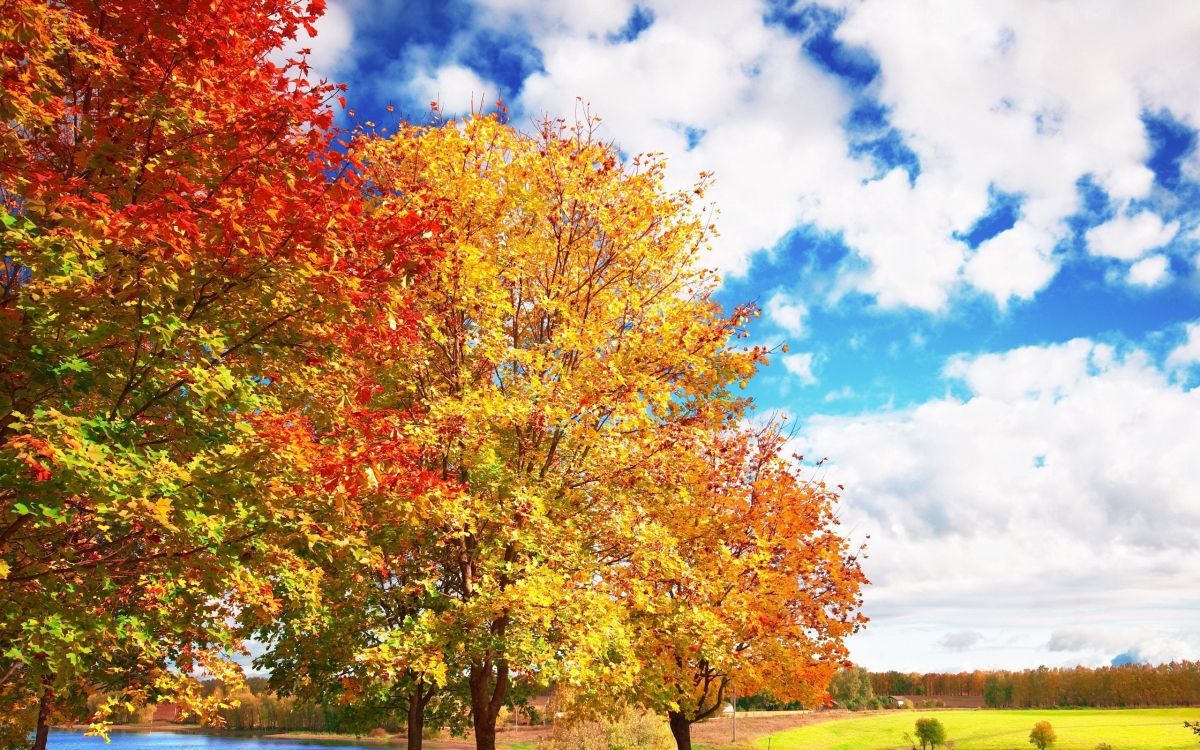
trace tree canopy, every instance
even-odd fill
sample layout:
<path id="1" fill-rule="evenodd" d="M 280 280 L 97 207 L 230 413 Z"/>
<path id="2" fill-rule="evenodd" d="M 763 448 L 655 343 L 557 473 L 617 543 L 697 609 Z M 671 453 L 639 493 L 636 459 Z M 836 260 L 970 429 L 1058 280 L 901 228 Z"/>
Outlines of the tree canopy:
<path id="1" fill-rule="evenodd" d="M 1040 750 L 1044 750 L 1053 745 L 1057 738 L 1057 736 L 1049 721 L 1039 721 L 1034 724 L 1029 736 L 1029 742 Z"/>
<path id="2" fill-rule="evenodd" d="M 346 705 L 346 725 L 404 712 L 414 748 L 426 723 L 473 726 L 477 748 L 492 750 L 499 712 L 552 683 L 572 694 L 571 711 L 617 715 L 636 705 L 668 716 L 678 747 L 690 748 L 689 725 L 719 709 L 731 684 L 791 700 L 823 701 L 828 680 L 846 660 L 845 637 L 860 627 L 861 568 L 837 527 L 835 491 L 808 475 L 780 423 L 755 419 L 750 401 L 736 394 L 771 352 L 740 344 L 755 308 L 721 309 L 714 298 L 720 279 L 700 261 L 714 230 L 703 202 L 707 176 L 689 190 L 668 191 L 662 156 L 627 156 L 597 136 L 597 120 L 544 121 L 525 134 L 496 114 L 381 132 L 339 132 L 332 123 L 342 87 L 310 81 L 304 57 L 275 63 L 284 44 L 313 32 L 324 3 L 271 0 L 109 2 L 15 0 L 0 5 L 0 258 L 0 702 L 5 744 L 20 745 L 31 727 L 42 749 L 52 720 L 85 714 L 100 727 L 118 705 L 170 700 L 207 722 L 236 694 L 244 638 L 261 639 L 274 688 L 310 701 Z M 203 676 L 223 679 L 226 690 L 201 691 Z"/>
<path id="3" fill-rule="evenodd" d="M 922 749 L 928 747 L 935 748 L 939 745 L 944 745 L 946 741 L 946 731 L 944 725 L 936 718 L 927 717 L 916 720 L 916 736 L 921 745 Z"/>

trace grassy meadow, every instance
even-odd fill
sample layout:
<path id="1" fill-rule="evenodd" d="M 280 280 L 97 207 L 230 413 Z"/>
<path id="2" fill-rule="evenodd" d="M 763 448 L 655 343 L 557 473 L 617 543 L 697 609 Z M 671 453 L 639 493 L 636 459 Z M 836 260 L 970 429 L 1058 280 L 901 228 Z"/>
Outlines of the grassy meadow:
<path id="1" fill-rule="evenodd" d="M 756 747 L 774 750 L 886 750 L 912 747 L 904 738 L 905 733 L 914 734 L 915 719 L 926 716 L 937 717 L 943 724 L 954 750 L 1012 750 L 1032 748 L 1027 738 L 1034 723 L 1041 720 L 1050 721 L 1058 735 L 1053 750 L 1092 750 L 1101 742 L 1109 743 L 1115 750 L 1197 750 L 1197 737 L 1182 725 L 1184 721 L 1200 719 L 1200 709 L 1170 709 L 918 711 L 898 711 L 859 718 L 850 718 L 795 728 L 757 739 Z"/>

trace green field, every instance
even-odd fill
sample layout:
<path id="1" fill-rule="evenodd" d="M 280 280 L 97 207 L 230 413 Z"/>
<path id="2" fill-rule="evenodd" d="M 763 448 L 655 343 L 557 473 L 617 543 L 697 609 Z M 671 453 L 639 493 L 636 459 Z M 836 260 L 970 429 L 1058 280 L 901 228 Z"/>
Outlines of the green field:
<path id="1" fill-rule="evenodd" d="M 1093 750 L 1098 743 L 1106 742 L 1116 750 L 1200 750 L 1198 738 L 1182 725 L 1184 721 L 1200 719 L 1200 709 L 1173 709 L 1116 710 L 896 711 L 881 715 L 832 721 L 785 731 L 757 740 L 758 747 L 773 750 L 877 750 L 911 747 L 904 739 L 905 732 L 912 734 L 916 718 L 926 716 L 937 717 L 947 729 L 947 738 L 955 750 L 1027 750 L 1033 747 L 1028 741 L 1030 729 L 1036 721 L 1045 720 L 1052 724 L 1058 737 L 1053 750 Z"/>

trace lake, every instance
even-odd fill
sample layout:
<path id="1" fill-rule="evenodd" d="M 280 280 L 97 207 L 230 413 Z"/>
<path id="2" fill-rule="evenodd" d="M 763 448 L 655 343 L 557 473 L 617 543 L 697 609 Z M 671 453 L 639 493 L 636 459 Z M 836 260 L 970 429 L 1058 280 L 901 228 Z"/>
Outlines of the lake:
<path id="1" fill-rule="evenodd" d="M 110 732 L 111 743 L 106 745 L 102 738 L 85 736 L 82 732 L 52 731 L 48 739 L 47 750 L 313 750 L 316 744 L 350 749 L 358 746 L 340 742 L 299 741 L 284 739 L 268 739 L 252 737 L 234 737 L 154 731 L 148 732 Z M 381 750 L 380 745 L 371 745 L 372 750 Z"/>

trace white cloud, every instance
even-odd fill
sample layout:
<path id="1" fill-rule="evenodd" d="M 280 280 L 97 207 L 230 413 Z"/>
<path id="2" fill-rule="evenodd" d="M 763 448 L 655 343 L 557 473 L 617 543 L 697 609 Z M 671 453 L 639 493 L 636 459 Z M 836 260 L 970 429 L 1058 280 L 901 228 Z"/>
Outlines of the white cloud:
<path id="1" fill-rule="evenodd" d="M 1051 255 L 1057 239 L 1054 233 L 1037 229 L 1025 222 L 1021 222 L 1010 229 L 982 243 L 967 263 L 965 269 L 965 277 L 974 286 L 992 295 L 1002 307 L 1010 298 L 1029 299 L 1048 284 L 1058 270 L 1058 264 Z"/>
<path id="2" fill-rule="evenodd" d="M 998 354 L 952 357 L 943 369 L 945 377 L 964 381 L 973 394 L 1006 402 L 1014 402 L 1023 398 L 1058 398 L 1069 393 L 1085 381 L 1093 367 L 1110 365 L 1114 356 L 1111 347 L 1096 344 L 1086 339 L 1076 339 L 1066 343 L 1047 347 L 1037 346 L 1025 347 Z"/>
<path id="3" fill-rule="evenodd" d="M 1178 229 L 1177 221 L 1165 224 L 1159 216 L 1151 212 L 1144 211 L 1132 216 L 1121 216 L 1089 230 L 1085 235 L 1090 250 L 1093 254 L 1125 260 L 1134 260 L 1143 256 L 1146 252 L 1165 245 L 1171 241 Z"/>
<path id="4" fill-rule="evenodd" d="M 1147 352 L 1136 349 L 1122 352 L 1084 338 L 1064 343 L 950 360 L 944 373 L 967 388 L 967 398 L 939 398 L 906 410 L 862 416 L 822 416 L 808 420 L 795 448 L 798 453 L 832 457 L 823 479 L 845 485 L 841 525 L 855 535 L 871 534 L 867 572 L 873 582 L 866 608 L 874 623 L 854 644 L 855 659 L 874 668 L 930 669 L 969 666 L 960 661 L 923 653 L 919 665 L 906 656 L 914 612 L 944 633 L 974 629 L 994 645 L 1007 633 L 1018 634 L 1029 649 L 1043 649 L 1053 631 L 1071 627 L 1153 629 L 1160 643 L 1190 643 L 1178 656 L 1200 652 L 1189 607 L 1200 605 L 1193 574 L 1199 562 L 1200 508 L 1194 497 L 1194 457 L 1200 454 L 1200 434 L 1186 415 L 1200 414 L 1200 389 L 1187 390 L 1156 368 Z M 971 659 L 978 666 L 1025 666 L 1039 658 L 1022 649 L 990 650 L 990 645 Z M 1096 653 L 1090 659 L 1103 664 L 1116 653 Z M 1141 645 L 1130 638 L 1119 644 L 1123 650 Z"/>
<path id="5" fill-rule="evenodd" d="M 777 291 L 768 300 L 764 308 L 769 320 L 795 338 L 803 338 L 807 333 L 805 321 L 808 314 L 808 308 L 800 298 L 788 294 L 782 291 Z"/>
<path id="6" fill-rule="evenodd" d="M 630 15 L 635 4 L 632 0 L 616 0 L 600 3 L 589 0 L 557 0 L 553 3 L 547 3 L 543 0 L 477 0 L 478 5 L 488 11 L 490 22 L 503 24 L 515 19 L 531 24 L 531 30 L 541 34 L 552 32 L 587 33 L 606 33 L 615 31 L 622 27 Z"/>
<path id="7" fill-rule="evenodd" d="M 450 113 L 468 112 L 484 108 L 496 98 L 499 87 L 495 84 L 485 80 L 473 71 L 461 65 L 447 65 L 432 71 L 419 74 L 409 82 L 409 91 L 424 101 L 438 102 L 442 111 Z"/>
<path id="8" fill-rule="evenodd" d="M 816 385 L 817 380 L 812 371 L 814 354 L 810 353 L 797 353 L 782 356 L 782 361 L 787 371 L 802 385 Z"/>
<path id="9" fill-rule="evenodd" d="M 893 120 L 918 154 L 925 174 L 953 183 L 958 196 L 976 196 L 989 185 L 1024 196 L 1022 215 L 1032 230 L 1062 238 L 1062 220 L 1077 209 L 1076 182 L 1089 174 L 1118 202 L 1147 197 L 1153 176 L 1143 163 L 1149 152 L 1140 115 L 1148 108 L 1165 108 L 1177 114 L 1200 112 L 1200 103 L 1186 94 L 1200 64 L 1189 39 L 1200 26 L 1200 8 L 1169 14 L 1154 13 L 1144 6 L 1109 5 L 1098 12 L 1094 5 L 1068 2 L 1034 6 L 1020 2 L 927 4 L 920 14 L 894 2 L 847 3 L 848 17 L 837 36 L 872 49 L 881 61 L 880 99 L 892 108 Z M 1024 286 L 983 288 L 999 295 L 1034 286 L 1046 269 L 1039 269 Z M 913 224 L 925 224 L 925 215 L 913 214 Z M 992 276 L 967 276 L 973 285 Z"/>
<path id="10" fill-rule="evenodd" d="M 1150 287 L 1156 286 L 1169 279 L 1169 260 L 1165 255 L 1157 254 L 1147 257 L 1135 263 L 1130 267 L 1127 278 L 1129 283 L 1137 286 Z"/>
<path id="11" fill-rule="evenodd" d="M 985 9 L 951 3 L 928 6 L 919 15 L 889 2 L 849 4 L 839 38 L 868 48 L 882 63 L 876 92 L 920 160 L 922 173 L 913 184 L 899 169 L 877 179 L 873 163 L 850 157 L 842 125 L 852 101 L 840 84 L 804 56 L 796 39 L 764 23 L 753 4 L 650 3 L 656 22 L 631 44 L 610 45 L 602 34 L 618 23 L 608 14 L 587 31 L 578 24 L 554 25 L 561 15 L 522 3 L 525 14 L 537 17 L 545 71 L 527 82 L 521 101 L 530 111 L 570 112 L 576 94 L 589 99 L 626 150 L 666 149 L 679 175 L 714 169 L 719 182 L 711 195 L 723 210 L 714 260 L 727 272 L 744 272 L 750 252 L 773 245 L 792 228 L 807 224 L 838 233 L 866 264 L 846 279 L 854 287 L 876 297 L 881 305 L 941 310 L 964 281 L 1004 301 L 1031 298 L 1058 270 L 1050 250 L 1066 235 L 1062 220 L 1078 209 L 1076 182 L 1090 174 L 1119 202 L 1147 196 L 1153 177 L 1143 163 L 1149 152 L 1140 115 L 1151 102 L 1182 113 L 1200 108 L 1187 94 L 1200 69 L 1184 28 L 1200 29 L 1200 11 L 1156 15 L 1134 6 L 1108 6 L 1106 13 L 1080 13 L 1070 3 L 1034 8 L 1022 3 L 994 3 Z M 990 188 L 1024 195 L 1022 224 L 971 253 L 955 236 L 985 213 Z M 682 125 L 706 133 L 688 152 Z"/>
<path id="12" fill-rule="evenodd" d="M 1200 363 L 1200 321 L 1187 324 L 1185 328 L 1185 341 L 1170 352 L 1167 358 L 1166 363 L 1169 368 L 1176 369 Z"/>

